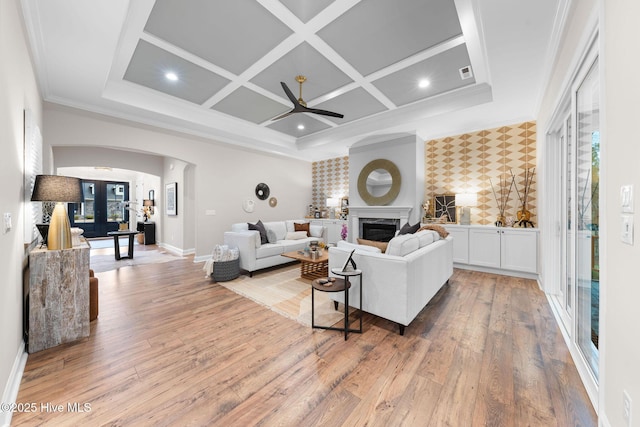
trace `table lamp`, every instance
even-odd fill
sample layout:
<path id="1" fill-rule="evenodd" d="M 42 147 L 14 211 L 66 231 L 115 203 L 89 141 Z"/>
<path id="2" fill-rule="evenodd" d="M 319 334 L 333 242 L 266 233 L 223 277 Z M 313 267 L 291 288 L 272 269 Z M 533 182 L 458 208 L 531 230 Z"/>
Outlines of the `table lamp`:
<path id="1" fill-rule="evenodd" d="M 336 209 L 340 204 L 340 200 L 337 198 L 330 198 L 326 199 L 326 205 L 330 210 L 330 217 L 331 219 L 335 218 L 335 213 Z"/>
<path id="2" fill-rule="evenodd" d="M 79 203 L 83 201 L 83 196 L 81 180 L 77 178 L 54 175 L 37 175 L 34 186 L 31 201 L 44 201 L 57 202 L 52 213 L 48 231 L 47 246 L 49 250 L 55 250 L 68 249 L 72 247 L 72 238 L 70 228 L 70 224 L 64 203 Z"/>
<path id="3" fill-rule="evenodd" d="M 144 221 L 147 222 L 153 213 L 154 200 L 148 199 L 144 199 L 143 202 L 144 217 Z"/>
<path id="4" fill-rule="evenodd" d="M 477 206 L 477 193 L 459 193 L 455 195 L 455 205 L 461 207 L 460 212 L 460 225 L 470 225 L 471 213 L 469 208 Z"/>

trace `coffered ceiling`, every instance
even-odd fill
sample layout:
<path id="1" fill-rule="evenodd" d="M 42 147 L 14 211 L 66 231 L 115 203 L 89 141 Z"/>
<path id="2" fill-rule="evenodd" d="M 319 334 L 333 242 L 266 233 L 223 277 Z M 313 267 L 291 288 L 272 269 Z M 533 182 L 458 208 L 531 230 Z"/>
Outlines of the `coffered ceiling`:
<path id="1" fill-rule="evenodd" d="M 362 138 L 393 132 L 416 132 L 428 138 L 465 128 L 533 119 L 559 34 L 559 28 L 569 0 L 398 0 L 134 0 L 21 0 L 44 100 L 194 134 L 233 144 L 310 159 L 346 154 L 347 147 Z M 302 86 L 302 96 L 309 107 L 343 113 L 344 119 L 303 112 L 272 120 L 293 108 L 280 83 L 284 82 L 298 98 L 297 74 L 308 78 Z"/>

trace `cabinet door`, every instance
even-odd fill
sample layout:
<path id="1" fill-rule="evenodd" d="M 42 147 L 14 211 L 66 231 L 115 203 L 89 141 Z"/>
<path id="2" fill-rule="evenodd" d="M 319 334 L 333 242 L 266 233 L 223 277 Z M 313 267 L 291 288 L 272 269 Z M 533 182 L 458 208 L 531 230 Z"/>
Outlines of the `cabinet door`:
<path id="1" fill-rule="evenodd" d="M 469 239 L 468 228 L 464 227 L 445 227 L 450 234 L 453 238 L 453 262 L 457 263 L 468 264 L 469 262 L 469 254 L 468 249 Z"/>
<path id="2" fill-rule="evenodd" d="M 537 232 L 512 229 L 505 229 L 501 231 L 501 267 L 505 269 L 523 272 L 537 273 Z"/>
<path id="3" fill-rule="evenodd" d="M 486 229 L 476 228 L 469 229 L 469 264 L 474 265 L 496 268 L 501 268 L 500 250 L 501 246 L 501 230 L 496 228 L 491 227 Z"/>

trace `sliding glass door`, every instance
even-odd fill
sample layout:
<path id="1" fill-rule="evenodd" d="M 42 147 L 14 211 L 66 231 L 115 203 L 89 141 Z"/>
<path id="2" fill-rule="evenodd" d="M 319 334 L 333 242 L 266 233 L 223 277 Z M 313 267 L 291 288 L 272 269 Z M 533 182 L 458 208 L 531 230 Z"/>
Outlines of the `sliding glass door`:
<path id="1" fill-rule="evenodd" d="M 599 324 L 600 292 L 600 221 L 599 200 L 600 178 L 600 94 L 599 63 L 595 39 L 561 100 L 547 133 L 542 161 L 547 169 L 545 176 L 548 191 L 543 195 L 546 206 L 543 251 L 543 282 L 569 344 L 571 352 L 594 405 L 597 400 L 600 331 Z"/>
<path id="2" fill-rule="evenodd" d="M 576 283 L 577 287 L 576 324 L 577 343 L 583 355 L 596 375 L 598 366 L 599 314 L 599 183 L 600 155 L 600 114 L 598 62 L 595 61 L 576 91 L 576 183 L 575 188 L 576 226 Z"/>

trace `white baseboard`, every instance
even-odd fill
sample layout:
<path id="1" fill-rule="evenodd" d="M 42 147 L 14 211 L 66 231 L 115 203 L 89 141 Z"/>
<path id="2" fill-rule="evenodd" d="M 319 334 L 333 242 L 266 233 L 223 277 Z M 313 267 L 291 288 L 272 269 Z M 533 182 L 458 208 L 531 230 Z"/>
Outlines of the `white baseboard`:
<path id="1" fill-rule="evenodd" d="M 452 267 L 467 270 L 477 271 L 495 274 L 522 278 L 535 280 L 539 280 L 539 275 L 536 273 L 519 272 L 510 270 L 505 270 L 494 268 L 473 265 L 457 263 L 455 261 Z"/>
<path id="2" fill-rule="evenodd" d="M 200 255 L 202 256 L 198 256 L 194 257 L 194 263 L 204 262 L 211 258 L 211 255 Z"/>
<path id="3" fill-rule="evenodd" d="M 25 351 L 25 344 L 23 340 L 19 348 L 11 370 L 10 375 L 5 386 L 1 402 L 3 403 L 16 403 L 16 401 L 28 355 Z M 12 411 L 0 411 L 0 426 L 5 427 L 10 427 L 12 416 Z"/>
<path id="4" fill-rule="evenodd" d="M 185 249 L 178 248 L 168 244 L 164 243 L 158 243 L 157 245 L 178 256 L 184 256 L 188 255 L 195 254 L 195 248 Z"/>

